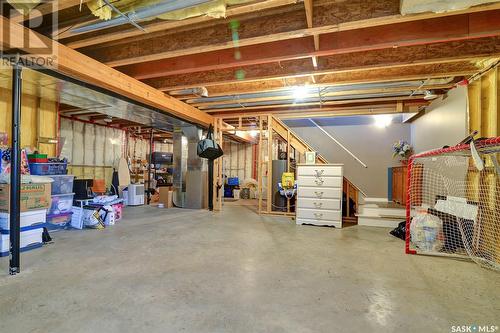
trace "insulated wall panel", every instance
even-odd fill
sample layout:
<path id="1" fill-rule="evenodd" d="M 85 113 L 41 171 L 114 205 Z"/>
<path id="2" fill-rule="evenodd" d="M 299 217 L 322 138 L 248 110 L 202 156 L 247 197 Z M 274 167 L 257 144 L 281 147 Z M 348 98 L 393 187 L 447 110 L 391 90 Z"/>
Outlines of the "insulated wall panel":
<path id="1" fill-rule="evenodd" d="M 85 124 L 81 122 L 73 122 L 73 141 L 72 145 L 73 149 L 72 160 L 72 164 L 77 165 L 84 165 L 84 126 Z"/>
<path id="2" fill-rule="evenodd" d="M 61 157 L 66 157 L 71 164 L 73 161 L 73 121 L 63 118 L 61 118 L 60 133 L 61 140 L 60 144 L 62 144 L 61 151 Z"/>
<path id="3" fill-rule="evenodd" d="M 95 165 L 95 125 L 91 124 L 85 124 L 84 129 L 84 140 L 83 145 L 84 143 L 84 164 L 87 166 L 91 166 Z"/>
<path id="4" fill-rule="evenodd" d="M 102 126 L 95 126 L 95 142 L 94 147 L 95 161 L 95 165 L 98 166 L 104 166 L 105 144 L 106 143 L 105 130 L 106 128 Z M 114 152 L 112 151 L 106 151 L 106 155 L 110 153 L 114 154 Z"/>

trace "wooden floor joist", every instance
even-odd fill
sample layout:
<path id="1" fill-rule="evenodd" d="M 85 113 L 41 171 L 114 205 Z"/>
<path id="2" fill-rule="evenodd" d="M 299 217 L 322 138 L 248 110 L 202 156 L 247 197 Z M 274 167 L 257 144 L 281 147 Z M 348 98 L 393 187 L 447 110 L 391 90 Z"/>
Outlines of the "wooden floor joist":
<path id="1" fill-rule="evenodd" d="M 233 49 L 216 51 L 165 59 L 119 67 L 120 71 L 138 79 L 146 79 L 158 77 L 216 70 L 304 58 L 312 56 L 321 57 L 339 54 L 418 45 L 491 37 L 500 35 L 500 10 L 486 12 L 466 14 L 449 17 L 436 18 L 422 21 L 415 21 L 361 29 L 344 31 L 321 35 L 321 49 L 310 37 L 306 37 L 242 47 L 238 49 L 240 56 L 235 58 Z M 317 68 L 319 62 L 316 58 L 315 64 Z"/>
<path id="2" fill-rule="evenodd" d="M 103 88 L 141 103 L 163 111 L 184 120 L 205 126 L 213 123 L 213 117 L 187 104 L 165 94 L 141 82 L 72 49 L 53 41 L 46 37 L 30 30 L 16 23 L 10 21 L 4 17 L 0 17 L 2 31 L 10 31 L 11 40 L 2 40 L 2 50 L 6 50 L 24 45 L 26 35 L 30 35 L 30 48 L 26 47 L 21 47 L 22 50 L 28 53 L 33 53 L 36 48 L 46 48 L 46 45 L 52 43 L 57 50 L 56 56 L 50 68 L 69 76 Z"/>
<path id="3" fill-rule="evenodd" d="M 355 5 L 356 11 L 343 13 L 342 18 L 339 18 L 339 11 L 349 9 L 350 5 L 344 2 L 323 7 L 323 14 L 318 10 L 319 21 L 323 20 L 324 25 L 316 25 L 312 28 L 308 28 L 304 18 L 303 10 L 291 12 L 286 15 L 276 15 L 264 16 L 243 22 L 240 29 L 237 44 L 241 47 L 310 36 L 402 23 L 477 12 L 479 11 L 500 9 L 500 4 L 496 3 L 473 7 L 465 10 L 441 13 L 428 13 L 404 16 L 397 14 L 398 8 L 388 4 L 386 8 L 376 2 L 366 2 L 365 6 L 373 6 L 373 12 L 368 9 L 362 11 Z M 157 36 L 129 40 L 112 48 L 104 44 L 97 48 L 84 48 L 85 53 L 113 67 L 122 66 L 138 63 L 183 56 L 199 53 L 233 48 L 235 43 L 226 23 L 206 29 L 189 30 Z M 331 14 L 327 22 L 327 14 Z M 332 20 L 339 23 L 332 24 Z"/>

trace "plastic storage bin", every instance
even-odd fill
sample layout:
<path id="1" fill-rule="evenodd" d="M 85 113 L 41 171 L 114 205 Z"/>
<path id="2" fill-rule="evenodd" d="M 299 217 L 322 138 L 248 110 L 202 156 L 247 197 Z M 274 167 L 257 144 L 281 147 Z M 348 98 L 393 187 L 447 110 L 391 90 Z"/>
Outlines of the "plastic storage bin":
<path id="1" fill-rule="evenodd" d="M 20 213 L 20 228 L 31 226 L 38 225 L 46 223 L 46 219 L 47 211 L 46 209 L 34 210 Z M 5 212 L 0 212 L 0 229 L 6 230 L 10 230 L 10 217 L 9 213 Z"/>
<path id="2" fill-rule="evenodd" d="M 20 245 L 21 251 L 25 251 L 40 247 L 43 245 L 42 236 L 43 230 L 43 226 L 35 227 L 27 227 L 21 228 L 20 239 Z M 4 230 L 5 231 L 0 231 L 0 257 L 8 256 L 9 254 L 10 243 L 9 240 L 9 232 Z"/>
<path id="3" fill-rule="evenodd" d="M 69 194 L 73 193 L 73 189 L 74 177 L 73 175 L 52 175 L 49 177 L 54 180 L 52 184 L 51 193 L 54 195 L 65 194 Z"/>
<path id="4" fill-rule="evenodd" d="M 67 163 L 29 163 L 30 173 L 33 175 L 65 175 L 67 172 Z"/>
<path id="5" fill-rule="evenodd" d="M 59 227 L 59 228 L 64 227 L 70 223 L 72 218 L 72 214 L 71 210 L 70 212 L 60 214 L 48 215 L 47 216 L 47 222 L 46 226 L 50 231 L 54 226 Z"/>
<path id="6" fill-rule="evenodd" d="M 74 193 L 69 193 L 71 194 L 66 194 L 52 195 L 52 201 L 51 206 L 48 211 L 47 215 L 57 215 L 59 214 L 71 212 L 72 210 L 73 203 Z"/>

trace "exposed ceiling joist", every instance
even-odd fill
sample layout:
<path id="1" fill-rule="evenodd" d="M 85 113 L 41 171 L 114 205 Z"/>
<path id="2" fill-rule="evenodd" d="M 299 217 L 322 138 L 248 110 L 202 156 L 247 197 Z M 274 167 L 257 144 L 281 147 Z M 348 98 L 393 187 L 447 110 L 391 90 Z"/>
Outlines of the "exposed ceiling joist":
<path id="1" fill-rule="evenodd" d="M 372 18 L 373 12 L 379 13 L 380 4 L 376 2 L 368 2 L 365 6 L 375 6 L 371 13 L 368 7 L 362 14 L 352 13 L 344 18 L 344 22 L 336 24 L 330 24 L 308 28 L 297 19 L 304 14 L 300 12 L 295 14 L 291 13 L 287 15 L 263 16 L 243 23 L 245 29 L 239 32 L 238 46 L 240 47 L 321 34 L 394 24 L 447 16 L 478 12 L 484 8 L 495 9 L 500 9 L 500 3 L 470 8 L 466 10 L 449 13 L 429 13 L 403 16 L 397 15 L 383 16 Z M 84 51 L 89 55 L 113 67 L 122 66 L 143 62 L 151 61 L 225 49 L 234 47 L 234 42 L 228 33 L 226 24 L 221 24 L 208 29 L 180 32 L 175 34 L 137 40 L 129 42 L 118 47 L 109 48 L 104 45 L 97 49 Z M 333 4 L 323 9 L 335 17 L 335 8 Z M 368 18 L 363 20 L 354 20 L 360 16 Z M 329 20 L 338 20 L 336 17 Z"/>
<path id="2" fill-rule="evenodd" d="M 304 0 L 304 3 L 306 18 L 308 28 L 312 28 L 313 26 L 313 19 L 314 11 L 313 0 Z M 314 45 L 314 49 L 315 51 L 319 51 L 319 35 L 313 35 Z M 311 58 L 313 65 L 315 69 L 318 65 L 317 56 L 313 55 Z"/>
<path id="3" fill-rule="evenodd" d="M 51 13 L 61 11 L 68 8 L 76 6 L 81 4 L 83 5 L 87 0 L 53 0 L 49 1 L 42 2 L 37 6 L 29 13 L 27 15 L 23 15 L 16 11 L 17 14 L 10 18 L 12 22 L 21 23 L 28 19 L 32 20 Z"/>
<path id="4" fill-rule="evenodd" d="M 500 10 L 481 13 L 477 13 L 390 25 L 383 27 L 376 27 L 321 35 L 322 48 L 318 50 L 308 37 L 279 41 L 258 45 L 253 45 L 239 48 L 240 57 L 235 58 L 233 50 L 223 50 L 130 65 L 118 68 L 123 72 L 138 79 L 148 79 L 156 77 L 209 71 L 304 58 L 311 55 L 322 56 L 399 47 L 422 45 L 440 42 L 474 39 L 500 35 Z"/>
<path id="5" fill-rule="evenodd" d="M 472 61 L 486 57 L 497 57 L 500 53 L 500 37 L 493 38 L 477 39 L 465 41 L 433 44 L 359 52 L 354 56 L 350 54 L 340 54 L 322 58 L 318 69 L 314 70 L 308 59 L 300 59 L 278 63 L 273 63 L 242 67 L 240 70 L 245 76 L 240 76 L 232 69 L 209 71 L 198 74 L 169 76 L 161 78 L 144 80 L 147 84 L 162 90 L 169 90 L 192 87 L 201 85 L 206 86 L 281 78 L 294 78 L 315 75 L 321 84 L 321 75 L 364 71 L 369 78 L 372 73 L 366 72 L 378 69 L 406 68 L 400 71 L 399 75 L 412 75 L 417 73 L 407 72 L 407 67 L 414 67 L 418 65 L 444 64 L 455 63 L 454 65 L 447 65 L 447 70 L 455 73 L 463 71 L 469 73 L 477 69 Z M 444 73 L 444 65 L 440 69 L 435 67 L 436 73 Z M 387 74 L 382 74 L 381 78 L 387 78 Z M 456 65 L 461 62 L 461 66 Z"/>
<path id="6" fill-rule="evenodd" d="M 97 36 L 86 37 L 78 40 L 67 43 L 67 46 L 76 49 L 115 41 L 138 36 L 144 36 L 143 32 L 134 28 L 133 29 L 129 29 L 106 33 L 102 33 Z M 232 17 L 244 14 L 273 8 L 293 4 L 297 2 L 297 0 L 268 0 L 255 3 L 242 5 L 228 8 L 226 12 L 226 17 Z M 217 20 L 208 16 L 200 16 L 179 21 L 161 21 L 143 25 L 148 34 L 182 27 L 185 26 L 194 25 Z M 79 35 L 70 31 L 66 31 L 59 36 L 59 38 L 66 38 Z"/>

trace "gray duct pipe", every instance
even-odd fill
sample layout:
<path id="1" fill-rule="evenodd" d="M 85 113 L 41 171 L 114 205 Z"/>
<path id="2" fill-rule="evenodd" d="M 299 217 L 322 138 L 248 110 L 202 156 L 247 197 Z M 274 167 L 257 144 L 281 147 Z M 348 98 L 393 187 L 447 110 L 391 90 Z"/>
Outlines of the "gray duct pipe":
<path id="1" fill-rule="evenodd" d="M 174 191 L 173 198 L 174 204 L 178 207 L 194 209 L 199 209 L 203 208 L 204 188 L 205 180 L 203 171 L 204 169 L 204 160 L 197 156 L 197 146 L 202 134 L 202 130 L 192 125 L 174 128 L 173 141 L 173 183 Z"/>
<path id="2" fill-rule="evenodd" d="M 170 12 L 195 6 L 211 1 L 212 0 L 167 0 L 154 5 L 140 9 L 125 14 L 127 17 L 122 16 L 109 20 L 87 25 L 72 29 L 71 32 L 78 33 L 83 33 L 106 28 L 112 27 L 129 23 L 129 20 L 136 22 L 152 17 Z"/>
<path id="3" fill-rule="evenodd" d="M 169 91 L 168 94 L 172 96 L 178 96 L 193 95 L 197 95 L 203 97 L 208 97 L 208 91 L 206 87 L 194 87 L 196 88 L 191 88 L 176 90 Z"/>
<path id="4" fill-rule="evenodd" d="M 206 106 L 200 106 L 199 108 L 203 110 L 211 110 L 229 108 L 249 107 L 260 106 L 267 106 L 285 104 L 295 104 L 297 107 L 304 103 L 314 103 L 322 101 L 323 102 L 348 100 L 356 98 L 357 99 L 361 99 L 381 97 L 385 97 L 408 96 L 412 91 L 407 91 L 405 92 L 391 93 L 371 94 L 367 94 L 347 95 L 343 96 L 323 97 L 320 99 L 319 97 L 307 98 L 299 100 L 290 99 L 284 100 L 275 100 L 255 102 L 231 103 L 221 104 Z M 424 93 L 419 92 L 415 95 L 420 95 Z"/>
<path id="5" fill-rule="evenodd" d="M 320 87 L 322 95 L 327 93 L 344 91 L 356 89 L 360 90 L 363 89 L 370 89 L 385 88 L 405 86 L 406 87 L 414 87 L 416 88 L 422 85 L 423 80 L 414 80 L 416 81 L 390 82 L 376 83 L 343 85 L 337 86 L 315 87 L 308 88 L 308 94 L 317 94 Z M 219 96 L 189 99 L 187 103 L 203 103 L 208 102 L 231 101 L 237 101 L 243 99 L 247 99 L 268 97 L 289 96 L 293 96 L 295 90 L 291 89 L 285 89 L 287 90 L 282 90 L 266 92 L 252 93 L 233 95 Z M 445 80 L 435 80 L 439 83 L 449 83 L 452 78 Z M 173 91 L 168 93 L 172 95 Z"/>

